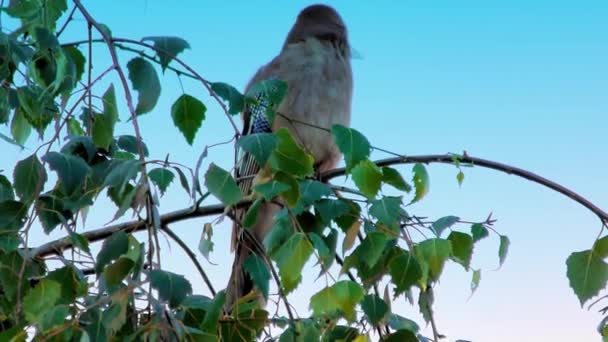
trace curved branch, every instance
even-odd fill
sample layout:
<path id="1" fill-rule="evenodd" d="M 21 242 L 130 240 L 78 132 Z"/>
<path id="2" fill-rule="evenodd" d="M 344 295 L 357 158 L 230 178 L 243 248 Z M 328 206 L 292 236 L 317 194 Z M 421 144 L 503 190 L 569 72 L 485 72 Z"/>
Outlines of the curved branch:
<path id="1" fill-rule="evenodd" d="M 469 164 L 499 171 L 526 179 L 560 193 L 580 204 L 595 214 L 605 225 L 608 221 L 608 213 L 577 193 L 561 185 L 529 171 L 505 164 L 484 159 L 472 157 L 467 155 L 461 156 L 456 156 L 452 154 L 444 154 L 442 155 L 426 155 L 397 157 L 382 159 L 375 162 L 379 166 L 420 163 L 427 164 L 433 163 L 454 164 Z M 225 207 L 219 204 L 195 208 L 187 208 L 175 211 L 162 215 L 160 219 L 163 225 L 194 218 L 221 214 L 225 212 Z M 93 242 L 105 239 L 115 232 L 123 230 L 127 232 L 133 232 L 145 229 L 145 221 L 136 220 L 109 226 L 89 231 L 81 234 L 89 241 Z M 39 258 L 54 254 L 59 254 L 65 250 L 73 248 L 73 243 L 69 236 L 61 239 L 49 242 L 34 249 L 33 255 Z M 345 175 L 347 171 L 343 168 L 338 168 L 322 174 L 320 179 L 326 181 Z M 237 207 L 246 205 L 251 202 L 247 200 L 237 204 Z"/>
<path id="2" fill-rule="evenodd" d="M 443 154 L 441 155 L 426 155 L 414 156 L 392 157 L 375 161 L 375 164 L 380 167 L 398 164 L 406 164 L 421 163 L 426 164 L 435 163 L 454 164 L 458 163 L 463 164 L 469 164 L 499 171 L 506 173 L 510 175 L 515 175 L 546 187 L 562 194 L 585 207 L 599 217 L 602 222 L 608 222 L 608 213 L 597 206 L 587 199 L 575 192 L 559 184 L 532 172 L 520 168 L 497 162 L 485 159 L 473 157 L 466 155 Z M 338 168 L 327 172 L 321 175 L 321 179 L 325 181 L 341 176 L 345 174 L 345 168 Z"/>

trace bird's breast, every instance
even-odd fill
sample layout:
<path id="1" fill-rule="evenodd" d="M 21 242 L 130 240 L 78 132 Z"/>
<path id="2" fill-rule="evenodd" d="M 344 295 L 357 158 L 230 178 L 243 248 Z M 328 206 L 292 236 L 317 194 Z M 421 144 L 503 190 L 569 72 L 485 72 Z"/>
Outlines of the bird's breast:
<path id="1" fill-rule="evenodd" d="M 349 126 L 350 122 L 351 106 L 353 84 L 350 60 L 338 52 L 336 48 L 328 42 L 323 42 L 312 38 L 303 42 L 289 45 L 281 52 L 279 64 L 278 77 L 287 83 L 288 88 L 286 97 L 278 108 L 280 115 L 276 118 L 274 128 L 287 127 L 295 138 L 311 152 L 318 163 L 327 163 L 328 159 L 339 159 L 339 152 L 333 141 L 331 134 L 327 132 L 334 124 Z"/>

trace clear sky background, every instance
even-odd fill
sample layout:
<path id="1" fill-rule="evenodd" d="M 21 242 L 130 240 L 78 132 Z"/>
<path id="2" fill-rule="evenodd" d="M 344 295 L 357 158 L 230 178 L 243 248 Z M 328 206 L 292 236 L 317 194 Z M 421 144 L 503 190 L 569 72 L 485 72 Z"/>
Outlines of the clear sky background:
<path id="1" fill-rule="evenodd" d="M 365 134 L 373 144 L 407 155 L 468 151 L 470 155 L 495 160 L 528 169 L 577 191 L 603 208 L 608 208 L 608 168 L 606 132 L 608 125 L 608 2 L 604 1 L 426 1 L 328 2 L 340 12 L 349 28 L 351 43 L 361 57 L 352 61 L 355 78 L 352 126 Z M 438 217 L 453 214 L 472 221 L 483 221 L 491 211 L 498 220 L 495 228 L 512 239 L 509 257 L 500 271 L 493 271 L 498 263 L 498 239 L 494 236 L 483 241 L 474 256 L 473 267 L 483 269 L 480 289 L 469 299 L 470 275 L 454 264 L 449 264 L 436 291 L 436 319 L 440 330 L 450 341 L 460 338 L 475 341 L 600 341 L 595 329 L 602 315 L 582 308 L 567 282 L 565 260 L 571 252 L 590 248 L 600 228 L 599 221 L 588 211 L 564 197 L 525 180 L 481 168 L 465 169 L 465 183 L 459 189 L 454 166 L 430 165 L 431 193 L 409 211 L 420 216 Z M 224 81 L 242 89 L 256 69 L 276 55 L 298 11 L 311 2 L 231 1 L 116 1 L 85 1 L 94 17 L 111 27 L 114 36 L 138 39 L 145 36 L 174 35 L 187 39 L 192 48 L 180 56 L 202 75 L 211 81 Z M 172 160 L 193 166 L 204 146 L 229 139 L 232 131 L 219 107 L 210 100 L 202 87 L 194 81 L 183 80 L 185 91 L 204 100 L 208 107 L 207 118 L 191 147 L 171 123 L 170 106 L 183 92 L 174 74 L 167 72 L 163 79 L 163 93 L 155 111 L 140 117 L 145 142 L 158 160 L 170 152 Z M 215 225 L 215 251 L 210 255 L 214 265 L 201 258 L 218 289 L 226 285 L 232 258 L 229 252 L 230 221 Z M 163 248 L 165 268 L 190 277 L 196 293 L 208 293 L 198 275 L 177 246 Z M 307 315 L 308 297 L 326 284 L 321 280 L 315 283 L 310 264 L 308 278 L 291 298 L 300 315 Z M 196 249 L 205 218 L 173 225 L 173 229 Z M 174 184 L 161 203 L 161 213 L 181 208 L 188 204 L 181 186 Z M 86 227 L 95 229 L 105 223 L 116 208 L 104 199 L 90 214 Z M 15 162 L 29 155 L 38 142 L 31 138 L 25 151 L 4 145 L 7 155 L 0 168 L 11 169 Z M 207 159 L 231 168 L 232 149 L 220 147 L 211 150 Z M 423 323 L 418 313 L 401 298 L 393 304 L 393 310 Z M 65 35 L 76 40 L 86 38 L 86 24 L 81 17 Z M 126 109 L 123 105 L 121 131 L 130 132 Z M 96 72 L 102 72 L 111 61 L 101 59 L 94 62 Z M 61 234 L 46 236 L 39 232 L 32 243 L 42 243 Z M 121 54 L 125 66 L 130 55 Z M 409 167 L 401 168 L 409 178 Z"/>

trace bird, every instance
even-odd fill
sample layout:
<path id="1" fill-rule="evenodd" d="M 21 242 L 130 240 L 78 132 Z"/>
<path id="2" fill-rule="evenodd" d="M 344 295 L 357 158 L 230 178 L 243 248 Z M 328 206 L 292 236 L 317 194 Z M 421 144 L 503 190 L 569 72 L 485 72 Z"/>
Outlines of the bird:
<path id="1" fill-rule="evenodd" d="M 335 168 L 341 159 L 341 152 L 333 140 L 329 129 L 335 124 L 350 126 L 353 79 L 351 64 L 351 52 L 347 28 L 342 18 L 334 8 L 321 4 L 315 4 L 301 10 L 286 37 L 279 54 L 268 63 L 260 67 L 245 87 L 245 94 L 259 81 L 278 79 L 286 83 L 288 92 L 276 108 L 277 115 L 271 124 L 265 114 L 265 106 L 269 104 L 262 99 L 255 104 L 247 106 L 241 114 L 243 126 L 242 135 L 276 132 L 279 128 L 286 128 L 298 144 L 314 157 L 314 168 L 318 174 Z M 263 248 L 262 242 L 272 227 L 274 215 L 282 208 L 275 203 L 265 202 L 259 207 L 255 223 L 249 228 L 246 234 L 236 221 L 233 226 L 232 249 L 235 253 L 232 271 L 226 290 L 225 310 L 229 312 L 234 303 L 240 298 L 250 293 L 254 288 L 253 281 L 244 269 L 243 263 L 251 253 L 259 253 L 259 248 Z M 244 179 L 238 184 L 245 195 L 251 192 L 252 178 L 260 171 L 260 167 L 251 155 L 243 153 L 236 168 L 237 179 Z M 247 208 L 240 207 L 234 215 L 237 220 L 242 219 Z M 263 299 L 257 298 L 264 305 Z"/>

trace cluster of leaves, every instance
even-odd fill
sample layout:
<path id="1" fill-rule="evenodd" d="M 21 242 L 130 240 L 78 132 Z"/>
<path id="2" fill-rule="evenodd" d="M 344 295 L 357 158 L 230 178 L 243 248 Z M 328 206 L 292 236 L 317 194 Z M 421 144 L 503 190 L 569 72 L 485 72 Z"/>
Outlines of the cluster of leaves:
<path id="1" fill-rule="evenodd" d="M 84 83 L 85 75 L 92 72 L 77 44 L 62 44 L 57 24 L 68 9 L 66 0 L 14 0 L 2 11 L 21 23 L 12 33 L 0 33 L 0 123 L 10 126 L 10 135 L 0 134 L 5 142 L 23 147 L 34 130 L 42 140 L 53 122 L 52 138 L 17 163 L 11 175 L 0 174 L 0 340 L 25 340 L 32 331 L 38 340 L 106 340 L 189 339 L 207 341 L 253 341 L 271 324 L 283 328 L 279 340 L 368 341 L 371 326 L 387 341 L 426 341 L 416 323 L 393 312 L 391 305 L 401 297 L 418 307 L 427 323 L 432 319 L 433 290 L 447 262 L 453 261 L 472 273 L 471 291 L 478 287 L 482 272 L 471 267 L 474 245 L 490 234 L 492 220 L 468 224 L 453 214 L 428 222 L 408 212 L 408 206 L 423 199 L 429 190 L 429 176 L 423 163 L 412 166 L 410 183 L 397 168 L 377 166 L 370 158 L 372 146 L 359 131 L 335 124 L 329 133 L 344 156 L 346 172 L 356 188 L 340 194 L 330 185 L 315 179 L 313 158 L 286 129 L 240 137 L 236 143 L 239 149 L 250 154 L 263 169 L 254 181 L 253 194 L 243 194 L 231 172 L 211 162 L 201 185 L 198 178 L 199 165 L 192 169 L 171 161 L 153 162 L 148 159 L 151 154 L 136 129 L 137 116 L 154 110 L 161 94 L 161 81 L 157 69 L 179 71 L 170 64 L 190 45 L 178 37 L 146 37 L 140 47 L 152 49 L 156 56 L 140 53 L 123 65 L 115 64 Z M 254 223 L 263 204 L 281 197 L 283 207 L 273 218 L 273 226 L 262 244 L 265 252 L 250 256 L 243 265 L 256 286 L 256 292 L 236 301 L 229 315 L 224 312 L 226 297 L 224 290 L 210 297 L 192 293 L 192 285 L 184 276 L 162 269 L 153 259 L 155 234 L 162 229 L 159 211 L 160 200 L 176 176 L 190 198 L 201 202 L 211 193 L 227 208 L 250 202 L 240 226 L 247 231 Z M 76 230 L 78 219 L 84 219 L 103 193 L 118 207 L 111 222 L 131 210 L 146 215 L 138 224 L 148 228 L 149 242 L 141 242 L 125 230 L 109 235 L 95 254 L 85 234 Z M 269 300 L 272 275 L 276 274 L 282 302 L 300 285 L 305 264 L 315 262 L 328 285 L 310 298 L 311 317 L 285 317 L 270 314 L 253 299 L 260 295 Z M 605 288 L 608 275 L 606 237 L 597 241 L 592 250 L 575 253 L 568 259 L 568 277 L 582 304 Z M 288 87 L 279 80 L 260 81 L 245 95 L 226 83 L 200 80 L 223 105 L 229 118 L 261 100 L 267 101 L 266 114 L 271 123 Z M 193 95 L 183 93 L 169 108 L 173 122 L 191 146 L 206 117 L 207 106 Z M 134 135 L 115 135 L 120 118 L 116 92 L 123 91 L 130 96 L 132 89 L 108 87 L 99 92 L 95 83 L 113 72 L 125 71 L 137 96 L 125 124 L 134 124 Z M 60 264 L 52 266 L 26 242 L 38 226 L 46 235 L 60 228 L 66 232 L 64 242 L 76 251 L 69 258 L 61 250 L 55 251 Z M 198 250 L 207 258 L 213 247 L 213 226 L 206 223 Z M 104 39 L 89 40 L 106 44 L 114 51 L 110 29 L 100 24 L 96 26 Z M 499 266 L 505 261 L 510 239 L 500 234 Z M 456 159 L 459 184 L 465 178 Z M 74 11 L 85 13 L 76 1 Z M 469 224 L 470 231 L 454 229 Z M 330 270 L 339 266 L 337 278 Z M 86 16 L 89 27 L 94 26 L 91 18 Z"/>
<path id="2" fill-rule="evenodd" d="M 371 150 L 369 142 L 359 131 L 336 124 L 330 132 L 344 156 L 347 170 L 359 192 L 358 199 L 336 196 L 329 185 L 309 178 L 313 173 L 313 158 L 297 144 L 287 130 L 281 129 L 274 133 L 258 133 L 242 137 L 238 143 L 239 147 L 250 153 L 263 168 L 263 177 L 257 177 L 251 205 L 240 224 L 246 229 L 252 226 L 262 203 L 270 201 L 279 196 L 284 199 L 284 207 L 274 218 L 274 225 L 263 242 L 267 256 L 277 265 L 283 294 L 288 295 L 300 284 L 304 265 L 311 259 L 320 266 L 320 274 L 333 280 L 333 276 L 328 272 L 334 261 L 341 238 L 341 254 L 346 256 L 340 274 L 348 273 L 352 268 L 357 271 L 358 279 L 338 280 L 310 298 L 311 317 L 286 330 L 283 336 L 290 336 L 296 332 L 300 335 L 323 336 L 331 340 L 347 332 L 354 340 L 357 336 L 365 336 L 365 332 L 351 326 L 337 325 L 342 320 L 352 323 L 360 321 L 355 309 L 360 305 L 365 320 L 372 326 L 381 327 L 389 326 L 396 330 L 395 340 L 417 340 L 418 329 L 416 324 L 391 312 L 390 305 L 401 294 L 413 302 L 414 288 L 418 291 L 420 309 L 426 319 L 430 319 L 431 288 L 439 279 L 446 262 L 451 259 L 469 271 L 474 244 L 488 235 L 489 231 L 484 223 L 473 223 L 470 233 L 453 231 L 444 239 L 444 232 L 460 221 L 459 217 L 447 216 L 428 224 L 421 224 L 434 238 L 413 241 L 411 237 L 411 227 L 419 225 L 406 211 L 403 197 L 384 194 L 388 186 L 405 193 L 414 192 L 408 204 L 420 201 L 429 190 L 429 178 L 424 165 L 418 164 L 413 167 L 412 187 L 395 168 L 377 167 L 369 158 Z M 245 198 L 229 172 L 213 165 L 205 178 L 210 192 L 227 206 L 234 205 Z M 244 265 L 262 295 L 267 298 L 272 264 L 258 256 L 251 256 Z M 386 275 L 394 292 L 385 291 L 383 296 L 370 292 Z M 507 236 L 501 236 L 500 263 L 504 261 L 509 243 Z M 479 286 L 480 270 L 473 270 L 472 290 Z M 361 243 L 351 252 L 358 237 Z M 239 309 L 243 303 L 238 302 L 233 309 Z"/>

